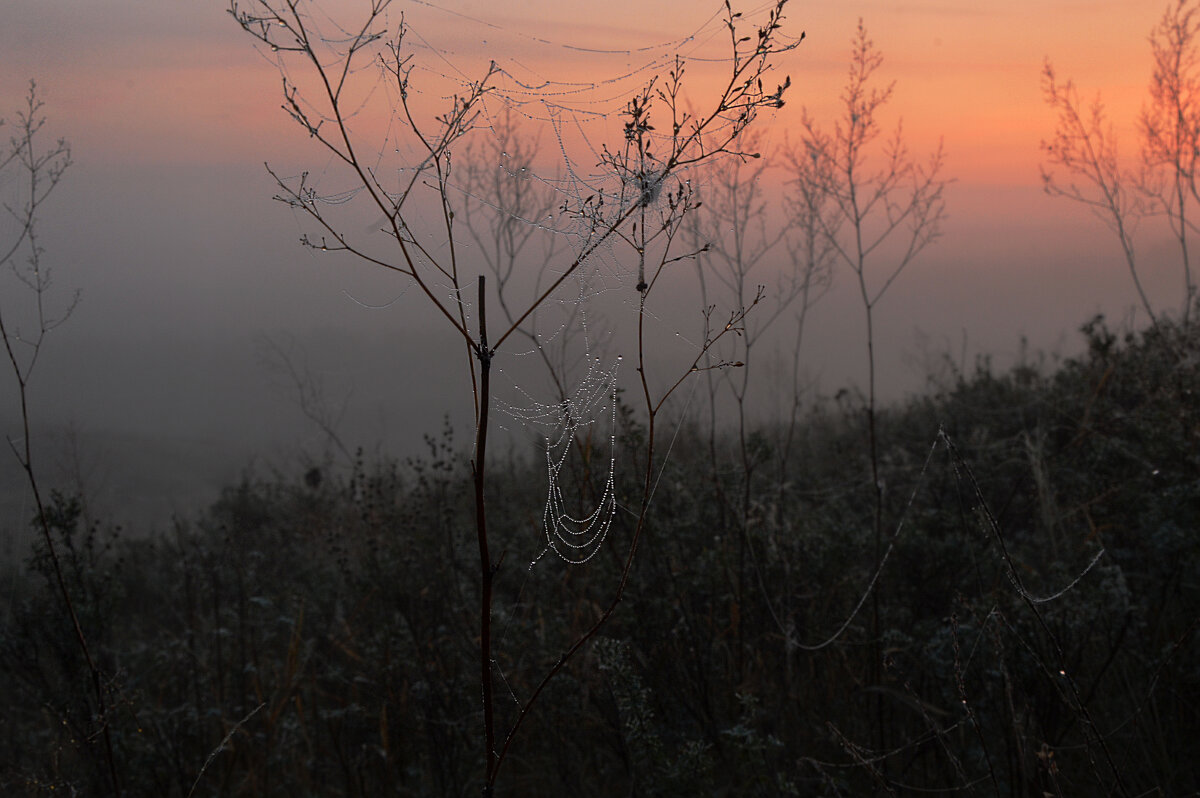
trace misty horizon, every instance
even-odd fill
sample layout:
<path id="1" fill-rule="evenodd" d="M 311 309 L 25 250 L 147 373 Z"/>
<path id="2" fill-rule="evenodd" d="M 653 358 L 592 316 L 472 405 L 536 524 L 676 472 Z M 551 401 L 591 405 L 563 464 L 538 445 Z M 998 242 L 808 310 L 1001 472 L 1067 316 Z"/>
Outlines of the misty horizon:
<path id="1" fill-rule="evenodd" d="M 111 78 L 98 75 L 104 91 L 87 100 L 61 73 L 52 48 L 71 46 L 76 19 L 21 9 L 23 24 L 6 26 L 3 107 L 7 117 L 27 87 L 22 74 L 38 80 L 51 135 L 71 141 L 74 161 L 40 222 L 59 297 L 78 288 L 82 300 L 68 323 L 53 333 L 32 388 L 36 428 L 49 431 L 43 461 L 62 459 L 50 443 L 72 428 L 93 460 L 135 441 L 154 441 L 165 461 L 213 486 L 232 480 L 249 463 L 286 461 L 321 438 L 298 408 L 294 389 L 272 377 L 262 362 L 261 340 L 288 341 L 345 412 L 340 430 L 347 444 L 403 458 L 421 453 L 425 434 L 437 434 L 446 416 L 467 446 L 471 405 L 463 391 L 462 344 L 446 333 L 400 280 L 297 245 L 307 226 L 293 211 L 270 199 L 277 189 L 262 164 L 282 156 L 284 175 L 306 163 L 323 174 L 332 166 L 299 150 L 300 133 L 278 107 L 278 85 L 221 13 L 189 16 L 190 31 L 149 11 L 137 11 L 137 26 L 119 32 L 130 45 Z M 1098 312 L 1135 327 L 1144 324 L 1114 237 L 1083 208 L 1044 195 L 1037 173 L 1039 137 L 1026 138 L 1024 170 L 982 174 L 972 159 L 978 142 L 946 131 L 948 216 L 942 236 L 902 275 L 878 309 L 880 397 L 889 403 L 925 389 L 929 368 L 944 368 L 943 356 L 969 371 L 981 356 L 1003 369 L 1027 353 L 1045 353 L 1048 363 L 1081 350 L 1078 327 Z M 861 309 L 847 274 L 837 273 L 831 291 L 810 312 L 801 361 L 812 398 L 865 387 Z M 195 119 L 186 97 L 158 112 L 138 100 L 169 89 L 178 67 L 165 69 L 159 90 L 153 66 L 163 51 L 151 36 L 168 31 L 206 43 L 215 37 L 239 57 L 215 74 L 234 105 Z M 786 113 L 805 107 L 827 114 L 834 93 L 813 80 L 839 80 L 854 19 L 797 7 L 788 13 L 809 36 L 784 65 L 795 80 Z M 937 130 L 906 33 L 893 35 L 882 23 L 890 12 L 864 10 L 867 25 L 885 57 L 882 79 L 898 81 L 888 124 L 903 118 L 914 155 L 928 151 Z M 690 264 L 679 278 L 676 305 L 665 310 L 660 335 L 699 336 L 700 307 Z M 1147 247 L 1143 278 L 1156 305 L 1171 307 L 1178 277 Z M 229 142 L 234 131 L 245 129 L 233 113 L 253 106 L 272 136 Z M 547 175 L 557 170 L 554 131 L 533 121 L 521 129 L 539 137 Z M 107 481 L 137 490 L 139 467 L 113 460 Z M 768 155 L 787 145 L 790 125 L 781 117 L 766 125 Z M 1007 85 L 1040 95 L 1037 70 L 1006 73 Z M 488 46 L 511 47 L 522 39 L 515 22 L 502 22 Z M 58 31 L 39 52 L 12 38 L 21 31 Z M 116 135 L 110 112 L 119 107 L 129 116 L 128 141 L 158 143 L 132 146 Z M 762 352 L 764 365 L 788 359 L 786 334 Z M 781 400 L 762 388 L 755 413 L 767 420 Z M 1044 106 L 1028 124 L 1048 137 L 1055 120 Z M 150 488 L 159 509 L 174 506 L 171 489 Z M 1127 70 L 1138 86 L 1145 84 L 1145 55 Z M 780 156 L 769 174 L 777 193 L 786 177 Z M 256 76 L 243 88 L 233 89 L 237 69 Z M 458 56 L 475 58 L 470 41 L 457 41 Z M 426 39 L 446 31 L 434 13 Z M 1157 4 L 1139 17 L 1147 28 L 1157 19 Z M 86 47 L 70 57 L 87 63 L 97 52 Z M 465 251 L 465 270 L 480 272 L 479 261 Z M 133 497 L 124 494 L 104 510 L 114 512 Z M 136 78 L 128 70 L 137 57 L 147 58 Z M 11 394 L 0 407 L 11 429 Z M 620 307 L 632 286 L 608 298 Z M 22 526 L 25 519 L 9 516 L 7 527 Z"/>

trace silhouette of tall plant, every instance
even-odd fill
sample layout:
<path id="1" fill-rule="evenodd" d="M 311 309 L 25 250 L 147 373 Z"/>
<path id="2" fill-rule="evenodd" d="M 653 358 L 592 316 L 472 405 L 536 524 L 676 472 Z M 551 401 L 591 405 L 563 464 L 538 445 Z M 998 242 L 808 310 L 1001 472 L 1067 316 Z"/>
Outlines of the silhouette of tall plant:
<path id="1" fill-rule="evenodd" d="M 894 82 L 880 88 L 874 82 L 883 61 L 860 18 L 853 40 L 848 78 L 841 95 L 841 111 L 831 130 L 825 129 L 804 109 L 799 140 L 790 153 L 796 205 L 810 209 L 814 197 L 822 198 L 820 209 L 812 218 L 825 242 L 834 250 L 836 262 L 853 275 L 864 313 L 867 356 L 867 398 L 865 410 L 873 504 L 874 560 L 876 571 L 882 562 L 884 547 L 884 487 L 881 477 L 877 422 L 876 345 L 875 310 L 894 282 L 940 234 L 945 215 L 943 164 L 942 144 L 923 162 L 913 158 L 904 141 L 902 123 L 885 139 L 880 112 L 893 96 Z M 872 593 L 872 679 L 880 678 L 879 587 L 877 582 Z"/>
<path id="2" fill-rule="evenodd" d="M 752 161 L 728 160 L 711 166 L 700 181 L 703 211 L 692 217 L 689 235 L 702 252 L 695 261 L 704 308 L 715 308 L 717 300 L 739 306 L 755 303 L 762 307 L 745 325 L 740 335 L 730 339 L 720 356 L 712 352 L 708 362 L 736 362 L 742 364 L 738 369 L 709 369 L 705 375 L 709 394 L 708 445 L 714 484 L 724 526 L 726 506 L 737 529 L 737 577 L 734 590 L 738 607 L 745 607 L 745 585 L 750 565 L 769 611 L 773 614 L 751 539 L 756 474 L 770 456 L 761 431 L 753 430 L 750 406 L 754 353 L 772 327 L 790 320 L 795 323 L 788 430 L 794 430 L 799 393 L 800 352 L 807 312 L 829 286 L 832 262 L 827 246 L 811 237 L 811 218 L 789 205 L 782 216 L 768 210 L 768 159 Z M 723 393 L 732 399 L 737 480 L 736 495 L 727 497 L 718 450 L 718 407 Z M 786 469 L 787 444 L 780 455 L 781 469 Z M 710 333 L 711 313 L 705 313 L 706 335 Z M 786 624 L 775 617 L 786 639 Z M 744 644 L 739 640 L 738 661 L 742 659 Z"/>
<path id="3" fill-rule="evenodd" d="M 745 35 L 741 15 L 725 3 L 725 22 L 731 46 L 728 79 L 703 114 L 686 113 L 681 100 L 685 64 L 678 57 L 666 76 L 654 78 L 625 104 L 623 140 L 601 155 L 609 187 L 563 207 L 576 223 L 575 247 L 543 289 L 507 316 L 498 334 L 488 326 L 486 273 L 471 279 L 459 254 L 461 237 L 455 221 L 455 187 L 451 180 L 451 153 L 474 128 L 499 67 L 493 62 L 478 80 L 466 82 L 443 113 L 432 120 L 421 119 L 411 103 L 415 67 L 404 21 L 390 34 L 384 26 L 389 0 L 370 0 L 361 23 L 323 38 L 304 0 L 233 0 L 229 10 L 242 29 L 282 57 L 284 108 L 307 134 L 325 147 L 353 181 L 356 193 L 379 214 L 393 250 L 380 255 L 328 214 L 328 201 L 305 174 L 293 181 L 276 175 L 279 200 L 307 215 L 321 233 L 302 242 L 311 248 L 348 254 L 409 279 L 464 346 L 469 364 L 474 410 L 474 446 L 471 466 L 474 486 L 475 532 L 479 553 L 479 662 L 483 715 L 484 795 L 492 794 L 501 767 L 523 723 L 547 685 L 598 631 L 620 603 L 649 510 L 656 459 L 655 420 L 667 400 L 722 336 L 738 328 L 749 307 L 734 308 L 725 327 L 703 343 L 694 361 L 663 390 L 652 389 L 646 373 L 645 309 L 667 266 L 683 257 L 674 250 L 683 220 L 696 207 L 689 187 L 677 174 L 721 155 L 744 156 L 739 140 L 762 108 L 780 108 L 789 80 L 769 90 L 763 82 L 775 56 L 799 43 L 780 41 L 784 0 L 772 5 L 755 34 Z M 493 358 L 570 279 L 578 277 L 601 248 L 632 253 L 636 266 L 637 360 L 647 424 L 641 495 L 625 561 L 611 601 L 592 626 L 564 650 L 524 702 L 507 732 L 496 730 L 494 700 L 493 589 L 505 555 L 494 556 L 487 511 L 488 457 Z M 400 105 L 388 111 L 401 119 L 418 158 L 396 173 L 374 168 L 382 146 L 351 127 L 362 99 L 351 99 L 357 70 L 378 57 Z M 421 196 L 437 205 L 438 225 L 409 224 Z M 287 71 L 303 69 L 314 82 L 316 93 L 302 92 Z M 475 284 L 474 303 L 467 296 Z"/>
<path id="4" fill-rule="evenodd" d="M 1139 115 L 1140 163 L 1134 166 L 1123 165 L 1115 134 L 1099 95 L 1085 106 L 1073 81 L 1061 82 L 1049 58 L 1044 63 L 1042 81 L 1045 102 L 1058 114 L 1053 136 L 1041 144 L 1046 160 L 1041 169 L 1044 188 L 1049 195 L 1069 198 L 1087 207 L 1116 235 L 1141 306 L 1156 328 L 1160 317 L 1144 288 L 1134 236 L 1143 218 L 1159 215 L 1165 217 L 1178 250 L 1182 290 L 1179 319 L 1186 332 L 1197 292 L 1192 264 L 1191 240 L 1200 228 L 1194 215 L 1200 200 L 1197 169 L 1200 164 L 1200 7 L 1192 0 L 1174 0 L 1149 35 L 1153 64 L 1147 102 Z"/>
<path id="5" fill-rule="evenodd" d="M 19 199 L 2 207 L 16 230 L 8 241 L 0 242 L 0 266 L 18 283 L 0 293 L 0 337 L 18 398 L 20 431 L 5 438 L 20 467 L 36 507 L 35 522 L 39 530 L 56 587 L 89 676 L 92 699 L 95 703 L 88 725 L 71 729 L 80 743 L 99 741 L 102 751 L 102 766 L 115 796 L 122 793 L 113 751 L 109 692 L 112 686 L 96 661 L 67 584 L 55 539 L 52 509 L 37 478 L 31 424 L 30 384 L 49 334 L 69 318 L 78 300 L 78 292 L 56 309 L 51 304 L 52 277 L 39 236 L 39 214 L 72 163 L 70 146 L 64 138 L 44 147 L 39 138 L 46 121 L 35 81 L 30 83 L 24 107 L 17 114 L 16 129 L 0 152 L 0 175 L 10 169 L 19 187 Z M 64 717 L 64 725 L 75 722 Z"/>

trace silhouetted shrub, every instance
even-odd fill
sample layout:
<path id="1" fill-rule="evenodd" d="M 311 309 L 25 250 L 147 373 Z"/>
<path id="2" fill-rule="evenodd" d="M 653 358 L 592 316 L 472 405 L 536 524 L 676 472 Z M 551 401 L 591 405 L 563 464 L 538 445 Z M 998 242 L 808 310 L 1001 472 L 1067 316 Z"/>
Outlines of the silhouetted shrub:
<path id="1" fill-rule="evenodd" d="M 1051 373 L 1025 366 L 999 375 L 985 362 L 940 392 L 885 409 L 878 417 L 887 525 L 896 546 L 881 574 L 882 678 L 870 681 L 870 622 L 853 612 L 873 579 L 872 500 L 861 442 L 861 409 L 852 398 L 815 406 L 786 463 L 769 426 L 754 431 L 766 464 L 742 519 L 719 499 L 741 485 L 736 463 L 712 465 L 706 440 L 684 424 L 654 494 L 655 510 L 624 606 L 581 661 L 552 684 L 512 756 L 506 795 L 859 795 L 924 789 L 1016 795 L 1188 794 L 1200 786 L 1192 750 L 1198 736 L 1200 579 L 1200 388 L 1198 335 L 1166 324 L 1142 334 L 1116 335 L 1098 318 L 1084 328 L 1089 348 Z M 136 540 L 83 522 L 79 502 L 58 495 L 48 513 L 73 595 L 105 672 L 118 674 L 123 722 L 113 725 L 115 751 L 129 794 L 194 795 L 460 795 L 473 791 L 478 762 L 477 591 L 469 473 L 448 429 L 421 460 L 367 463 L 317 479 L 246 476 L 197 520 Z M 92 712 L 86 667 L 60 617 L 40 547 L 4 581 L 0 674 L 6 687 L 0 777 L 5 794 L 102 793 L 108 777 L 76 751 Z M 582 568 L 540 559 L 544 464 L 514 453 L 498 476 L 492 500 L 497 547 L 505 552 L 496 598 L 498 723 L 507 723 L 567 642 L 592 622 L 623 563 L 603 552 Z M 630 460 L 645 443 L 634 418 L 625 413 L 620 458 Z M 576 495 L 601 489 L 581 470 Z M 629 524 L 620 513 L 611 535 L 628 538 Z M 618 481 L 619 498 L 638 494 L 639 486 Z"/>

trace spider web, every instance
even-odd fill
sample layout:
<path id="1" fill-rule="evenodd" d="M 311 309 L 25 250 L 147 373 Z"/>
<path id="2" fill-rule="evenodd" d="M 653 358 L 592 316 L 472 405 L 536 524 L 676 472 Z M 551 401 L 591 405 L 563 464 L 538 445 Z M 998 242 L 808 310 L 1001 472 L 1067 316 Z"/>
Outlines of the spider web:
<path id="1" fill-rule="evenodd" d="M 400 235 L 418 244 L 412 257 L 445 307 L 461 308 L 466 329 L 471 329 L 479 297 L 470 278 L 481 254 L 462 245 L 453 250 L 437 185 L 447 186 L 452 204 L 472 203 L 560 245 L 560 256 L 546 263 L 544 279 L 518 274 L 512 287 L 526 290 L 522 307 L 538 296 L 540 287 L 573 268 L 572 277 L 543 302 L 525 338 L 511 338 L 497 355 L 498 371 L 509 375 L 518 401 L 496 401 L 501 411 L 527 427 L 540 429 L 547 476 L 542 546 L 533 563 L 552 551 L 567 563 L 585 563 L 595 555 L 611 529 L 617 505 L 615 493 L 617 397 L 620 358 L 606 355 L 604 337 L 593 339 L 587 321 L 604 317 L 594 303 L 611 293 L 620 311 L 644 313 L 647 320 L 676 331 L 670 338 L 694 349 L 700 345 L 639 304 L 630 288 L 636 281 L 630 258 L 618 253 L 615 235 L 597 247 L 598 231 L 634 203 L 652 214 L 662 206 L 667 180 L 617 173 L 605 158 L 605 142 L 621 142 L 625 103 L 653 78 L 681 65 L 702 75 L 728 64 L 729 36 L 723 3 L 715 2 L 672 35 L 630 47 L 599 46 L 584 32 L 557 37 L 504 21 L 494 9 L 466 13 L 453 1 L 414 0 L 387 10 L 383 23 L 393 34 L 404 24 L 403 54 L 413 56 L 404 93 L 377 59 L 360 57 L 347 73 L 342 115 L 360 152 L 371 152 L 371 177 L 384 185 L 388 200 L 399 202 L 407 185 L 416 188 L 405 205 Z M 395 237 L 369 196 L 337 159 L 329 155 L 320 173 L 294 178 L 307 181 L 306 201 L 348 221 L 341 227 L 361 232 L 363 251 L 384 261 L 394 252 Z M 452 148 L 446 173 L 437 176 L 420 139 L 436 129 L 435 118 L 489 71 L 489 90 L 481 96 L 473 132 Z M 507 205 L 473 185 L 463 163 L 473 138 L 484 142 L 503 181 L 526 182 L 551 199 L 534 214 Z M 306 23 L 327 49 L 319 58 L 323 69 L 337 75 L 358 33 L 354 13 L 339 6 L 306 6 Z M 537 398 L 505 364 L 524 358 L 535 360 L 549 345 L 578 348 L 583 345 L 572 373 L 562 373 L 557 399 Z M 277 63 L 285 80 L 299 89 L 296 100 L 314 120 L 330 121 L 319 106 L 320 89 L 284 51 L 262 53 Z M 523 162 L 502 145 L 512 120 L 548 136 L 550 145 Z M 566 483 L 573 467 L 589 471 L 602 459 L 603 486 L 592 491 L 589 502 L 568 500 Z M 673 175 L 681 182 L 703 179 L 701 172 Z M 750 18 L 774 5 L 765 3 L 743 11 Z M 454 260 L 455 279 L 438 266 Z M 464 240 L 461 223 L 456 223 L 454 240 Z"/>
<path id="2" fill-rule="evenodd" d="M 583 564 L 595 556 L 609 533 L 617 510 L 616 487 L 618 375 L 621 357 L 606 365 L 601 357 L 588 354 L 586 371 L 570 395 L 557 402 L 543 403 L 521 390 L 528 404 L 519 407 L 498 400 L 499 410 L 527 425 L 543 428 L 544 454 L 548 488 L 542 518 L 545 545 L 530 563 L 530 568 L 551 551 L 568 564 Z M 564 496 L 565 472 L 577 452 L 582 467 L 590 471 L 595 463 L 603 474 L 603 486 L 590 508 L 572 509 L 572 502 Z"/>

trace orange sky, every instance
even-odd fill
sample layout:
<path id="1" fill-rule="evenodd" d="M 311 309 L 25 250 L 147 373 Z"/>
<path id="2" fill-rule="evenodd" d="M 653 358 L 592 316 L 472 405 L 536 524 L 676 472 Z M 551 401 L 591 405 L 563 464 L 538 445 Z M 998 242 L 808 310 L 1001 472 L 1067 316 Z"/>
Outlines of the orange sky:
<path id="1" fill-rule="evenodd" d="M 856 18 L 861 15 L 886 60 L 883 76 L 898 82 L 890 113 L 903 117 L 915 150 L 924 150 L 943 135 L 953 175 L 967 181 L 1018 183 L 1037 180 L 1038 144 L 1053 121 L 1040 95 L 1039 75 L 1043 58 L 1050 55 L 1063 76 L 1073 77 L 1087 93 L 1101 88 L 1124 138 L 1133 141 L 1133 121 L 1150 72 L 1146 36 L 1162 11 L 1162 0 L 1067 1 L 1021 0 L 989 5 L 959 2 L 792 2 L 788 7 L 788 32 L 808 31 L 807 41 L 778 68 L 794 76 L 790 104 L 772 127 L 777 132 L 792 125 L 801 106 L 808 106 L 819 119 L 832 114 Z M 81 0 L 9 4 L 0 38 L 0 107 L 12 109 L 27 76 L 39 79 L 63 128 L 96 143 L 98 158 L 259 158 L 249 145 L 265 130 L 284 135 L 287 123 L 277 109 L 277 76 L 236 30 L 219 3 L 147 3 L 119 0 L 98 4 Z M 517 75 L 523 67 L 559 80 L 591 69 L 594 75 L 643 65 L 665 50 L 637 52 L 637 48 L 682 40 L 694 33 L 720 33 L 712 21 L 720 6 L 684 0 L 607 0 L 603 4 L 541 0 L 509 4 L 468 0 L 443 0 L 437 3 L 396 2 L 420 39 L 443 51 L 429 65 L 476 75 L 490 57 Z M 684 41 L 685 53 L 721 55 L 725 49 L 718 35 L 711 41 Z M 631 56 L 591 55 L 571 48 L 634 49 Z M 325 4 L 335 14 L 356 6 L 349 0 Z"/>
<path id="2" fill-rule="evenodd" d="M 1051 56 L 1061 76 L 1074 78 L 1086 97 L 1102 90 L 1127 154 L 1135 154 L 1137 112 L 1151 71 L 1146 37 L 1162 13 L 1164 0 L 1021 0 L 984 4 L 954 0 L 878 0 L 855 3 L 793 1 L 787 7 L 786 34 L 808 33 L 805 42 L 776 66 L 794 79 L 785 110 L 763 124 L 769 144 L 782 145 L 803 107 L 826 124 L 835 113 L 856 21 L 861 15 L 885 60 L 880 79 L 897 81 L 894 97 L 884 116 L 887 127 L 902 117 L 911 151 L 920 156 L 944 138 L 947 176 L 953 177 L 946 240 L 933 256 L 960 259 L 978 237 L 1025 240 L 1031 251 L 1007 253 L 1013 262 L 1046 263 L 1108 235 L 1082 208 L 1040 194 L 1039 143 L 1051 132 L 1055 117 L 1043 102 L 1039 80 L 1044 57 Z M 53 132 L 72 139 L 80 177 L 101 169 L 154 176 L 156 168 L 230 167 L 255 184 L 263 223 L 277 219 L 261 164 L 267 159 L 288 169 L 325 169 L 329 161 L 281 111 L 278 68 L 230 19 L 223 3 L 61 0 L 6 4 L 0 29 L 0 109 L 16 109 L 28 76 L 39 80 Z M 589 114 L 619 109 L 622 97 L 651 75 L 646 66 L 668 61 L 676 48 L 690 58 L 691 94 L 702 102 L 705 69 L 720 71 L 727 48 L 720 24 L 721 4 L 679 0 L 528 0 L 501 4 L 492 0 L 395 0 L 389 20 L 394 26 L 401 10 L 414 33 L 409 38 L 421 66 L 413 81 L 436 106 L 453 87 L 438 76 L 476 77 L 493 58 L 507 71 L 496 83 L 514 97 L 516 81 L 593 81 L 595 87 L 551 97 L 573 108 L 596 148 L 606 137 L 604 125 Z M 320 5 L 336 18 L 354 19 L 358 0 L 338 0 Z M 135 191 L 127 214 L 136 220 L 164 212 L 161 207 L 140 209 Z M 573 149 L 571 157 L 586 167 L 596 161 L 588 150 Z M 546 116 L 544 105 L 523 106 L 532 117 Z M 1053 239 L 1044 235 L 1047 219 L 1060 224 Z M 609 85 L 604 77 L 630 71 L 633 76 Z M 553 148 L 553 137 L 544 130 L 543 145 Z M 1121 275 L 1119 259 L 1105 267 Z M 767 6 L 745 6 L 748 16 Z"/>
<path id="3" fill-rule="evenodd" d="M 51 134 L 70 138 L 76 161 L 46 218 L 46 241 L 62 285 L 82 288 L 84 299 L 62 337 L 98 346 L 106 360 L 126 358 L 125 395 L 109 397 L 109 422 L 168 382 L 161 369 L 177 369 L 174 381 L 212 379 L 202 366 L 183 363 L 170 337 L 243 336 L 237 350 L 211 362 L 247 357 L 244 339 L 264 329 L 330 329 L 379 337 L 384 325 L 411 325 L 410 308 L 369 315 L 345 296 L 390 300 L 401 292 L 386 276 L 341 268 L 295 246 L 303 221 L 270 199 L 275 190 L 261 165 L 268 160 L 291 175 L 305 169 L 343 179 L 281 109 L 277 66 L 230 19 L 221 0 L 22 0 L 0 9 L 0 114 L 12 115 L 32 77 L 38 79 Z M 970 338 L 970 352 L 1011 353 L 1023 334 L 1037 347 L 1055 348 L 1100 309 L 1118 318 L 1135 302 L 1127 270 L 1108 231 L 1079 206 L 1044 196 L 1039 183 L 1040 141 L 1052 132 L 1055 117 L 1043 102 L 1039 78 L 1045 56 L 1088 97 L 1102 90 L 1127 155 L 1135 155 L 1136 116 L 1151 73 L 1147 38 L 1168 0 L 888 0 L 792 2 L 787 7 L 786 33 L 808 37 L 776 67 L 794 81 L 786 108 L 764 126 L 769 144 L 782 145 L 804 106 L 826 124 L 835 112 L 857 19 L 861 15 L 885 60 L 880 79 L 897 81 L 885 126 L 903 117 L 910 150 L 919 156 L 945 141 L 949 217 L 943 238 L 897 282 L 880 310 L 887 386 L 914 388 L 913 368 L 904 362 L 918 329 L 938 346 Z M 598 147 L 606 124 L 591 114 L 611 112 L 652 73 L 638 69 L 669 60 L 676 47 L 691 59 L 723 57 L 719 2 L 688 0 L 394 0 L 392 23 L 403 10 L 420 63 L 418 105 L 452 89 L 439 75 L 477 77 L 493 58 L 507 71 L 497 82 L 511 97 L 517 94 L 513 80 L 597 83 L 553 98 L 579 112 L 575 117 Z M 862 377 L 857 300 L 834 293 L 814 311 L 813 367 L 828 391 Z M 1145 279 L 1155 304 L 1176 307 L 1177 273 L 1154 263 L 1155 245 L 1147 240 Z M 242 387 L 210 428 L 223 430 L 241 406 Z M 162 367 L 147 366 L 136 345 L 161 344 Z M 691 61 L 692 96 L 702 102 L 704 61 Z M 161 416 L 198 429 L 200 422 L 168 403 Z M 71 410 L 84 424 L 105 401 L 96 388 L 90 407 Z M 359 0 L 322 3 L 334 17 L 360 7 Z M 571 141 L 573 161 L 590 168 L 596 156 Z M 609 85 L 605 77 L 633 70 L 632 77 Z M 532 117 L 545 117 L 545 106 L 523 106 Z M 735 3 L 750 15 L 767 6 Z M 553 155 L 553 136 L 544 131 L 543 143 Z M 69 373 L 60 395 L 73 395 Z"/>

